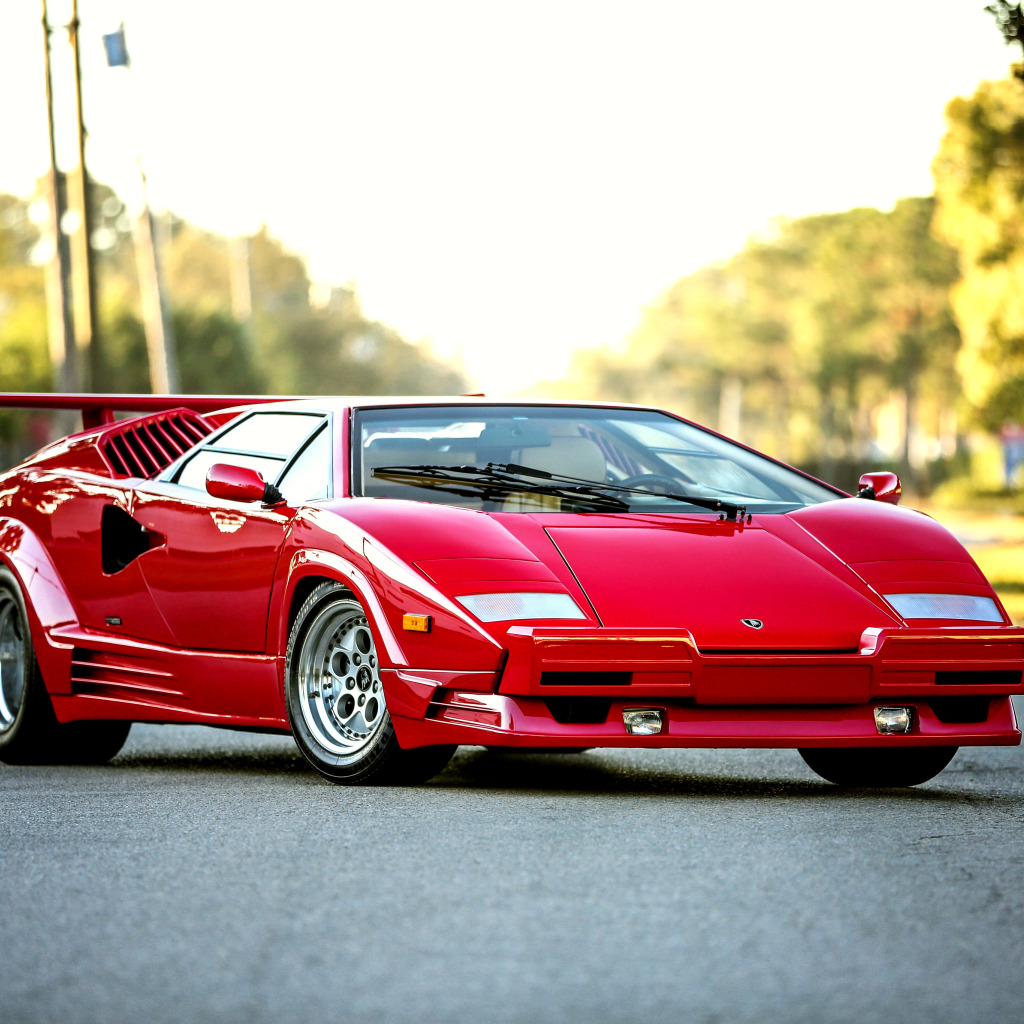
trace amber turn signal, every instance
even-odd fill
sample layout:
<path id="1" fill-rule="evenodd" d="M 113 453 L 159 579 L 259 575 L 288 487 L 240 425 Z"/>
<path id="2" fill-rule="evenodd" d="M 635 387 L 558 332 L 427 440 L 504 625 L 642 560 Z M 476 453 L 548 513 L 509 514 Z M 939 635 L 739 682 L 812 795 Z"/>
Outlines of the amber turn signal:
<path id="1" fill-rule="evenodd" d="M 403 614 L 403 629 L 411 631 L 425 632 L 430 632 L 432 619 L 430 615 L 425 615 Z"/>

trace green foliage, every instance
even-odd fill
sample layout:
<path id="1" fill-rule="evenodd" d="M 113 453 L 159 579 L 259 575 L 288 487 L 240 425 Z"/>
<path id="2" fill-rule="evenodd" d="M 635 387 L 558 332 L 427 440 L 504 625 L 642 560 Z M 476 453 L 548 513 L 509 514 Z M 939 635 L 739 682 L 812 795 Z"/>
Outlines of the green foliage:
<path id="1" fill-rule="evenodd" d="M 452 394 L 466 389 L 459 374 L 440 364 L 400 337 L 393 329 L 364 317 L 354 294 L 339 288 L 326 306 L 298 319 L 288 333 L 277 335 L 269 362 L 275 367 L 275 379 L 287 385 L 287 392 L 299 394 L 369 394 L 382 393 L 405 394 Z"/>
<path id="2" fill-rule="evenodd" d="M 994 16 L 998 27 L 1007 45 L 1016 42 L 1024 45 L 1024 12 L 1020 3 L 1012 4 L 1005 0 L 996 0 L 992 3 L 983 9 Z"/>
<path id="3" fill-rule="evenodd" d="M 31 264 L 32 253 L 39 239 L 39 232 L 28 216 L 28 205 L 11 196 L 0 195 L 0 390 L 47 390 L 50 386 L 50 367 L 46 339 L 46 317 L 44 275 L 42 269 Z M 4 448 L 27 429 L 31 416 L 16 412 L 0 412 L 0 441 Z"/>
<path id="4" fill-rule="evenodd" d="M 1020 299 L 1024 292 L 1024 82 L 1013 76 L 1000 81 L 981 83 L 972 97 L 954 99 L 946 108 L 947 130 L 933 165 L 939 208 L 938 229 L 959 251 L 963 278 L 953 291 L 953 306 L 964 341 L 958 364 L 977 423 L 989 429 L 1024 420 L 1024 302 Z"/>
<path id="5" fill-rule="evenodd" d="M 948 288 L 957 278 L 956 252 L 930 234 L 935 202 L 927 197 L 901 200 L 890 213 L 863 209 L 778 222 L 769 237 L 754 239 L 731 260 L 680 279 L 649 309 L 624 351 L 582 353 L 572 366 L 573 386 L 580 393 L 673 406 L 757 445 L 833 476 L 846 464 L 880 463 L 888 455 L 910 474 L 920 465 L 910 444 L 916 433 L 939 434 L 942 414 L 955 404 L 959 388 L 952 368 L 959 339 L 948 301 Z M 897 417 L 896 429 L 885 425 Z"/>
<path id="6" fill-rule="evenodd" d="M 466 389 L 461 375 L 385 325 L 367 319 L 353 290 L 339 288 L 321 308 L 310 304 L 311 283 L 304 263 L 263 228 L 250 238 L 231 240 L 169 217 L 157 226 L 164 240 L 162 257 L 183 392 L 197 393 L 258 394 L 315 394 L 456 393 Z M 93 390 L 146 393 L 150 388 L 145 332 L 142 325 L 131 221 L 121 200 L 107 186 L 97 185 L 91 190 L 103 368 Z M 48 350 L 44 272 L 34 261 L 40 233 L 29 216 L 30 201 L 0 193 L 0 391 L 50 390 L 52 383 Z M 26 428 L 27 416 L 0 414 L 0 437 L 8 459 L 14 449 L 7 444 Z"/>
<path id="7" fill-rule="evenodd" d="M 194 394 L 259 394 L 264 392 L 264 381 L 256 366 L 248 341 L 241 326 L 227 314 L 179 309 L 172 314 L 172 324 L 175 337 L 182 391 Z M 108 363 L 119 390 L 131 393 L 146 393 L 149 389 L 149 362 L 143 325 L 132 312 L 123 311 L 110 322 L 106 333 Z"/>

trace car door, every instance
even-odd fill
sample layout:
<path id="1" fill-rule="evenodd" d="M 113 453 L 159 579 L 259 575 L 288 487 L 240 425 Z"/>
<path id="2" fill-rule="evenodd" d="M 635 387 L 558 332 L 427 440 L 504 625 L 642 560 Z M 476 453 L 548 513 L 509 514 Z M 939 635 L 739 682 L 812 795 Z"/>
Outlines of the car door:
<path id="1" fill-rule="evenodd" d="M 269 508 L 215 499 L 203 491 L 167 483 L 156 483 L 136 489 L 133 516 L 150 535 L 158 535 L 161 541 L 137 559 L 142 576 L 177 645 L 191 649 L 256 652 L 264 651 L 270 593 L 278 558 L 295 507 L 285 505 Z"/>
<path id="2" fill-rule="evenodd" d="M 253 412 L 213 436 L 155 481 L 137 487 L 131 514 L 156 542 L 137 559 L 149 592 L 178 644 L 187 649 L 256 652 L 265 650 L 270 593 L 280 552 L 297 507 L 306 501 L 329 496 L 331 472 L 329 423 L 322 413 Z M 267 481 L 283 487 L 287 501 L 271 507 L 214 498 L 205 491 L 206 471 L 216 462 L 258 468 Z"/>

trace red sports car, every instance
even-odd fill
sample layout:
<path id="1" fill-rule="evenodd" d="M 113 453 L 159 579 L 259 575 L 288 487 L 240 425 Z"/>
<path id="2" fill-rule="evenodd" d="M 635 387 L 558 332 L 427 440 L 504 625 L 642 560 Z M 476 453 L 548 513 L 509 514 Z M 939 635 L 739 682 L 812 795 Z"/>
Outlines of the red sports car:
<path id="1" fill-rule="evenodd" d="M 334 783 L 419 781 L 441 771 L 459 744 L 568 750 L 596 747 L 795 747 L 821 776 L 842 785 L 914 785 L 935 776 L 962 745 L 1019 744 L 1010 695 L 1023 692 L 1024 629 L 1013 626 L 992 589 L 962 545 L 932 518 L 897 506 L 901 487 L 893 474 L 867 474 L 856 498 L 666 411 L 610 404 L 500 402 L 486 399 L 258 399 L 5 395 L 0 405 L 78 408 L 86 429 L 49 446 L 0 478 L 0 758 L 10 763 L 104 761 L 119 751 L 134 720 L 290 732 L 310 765 Z M 113 410 L 142 414 L 115 421 Z"/>

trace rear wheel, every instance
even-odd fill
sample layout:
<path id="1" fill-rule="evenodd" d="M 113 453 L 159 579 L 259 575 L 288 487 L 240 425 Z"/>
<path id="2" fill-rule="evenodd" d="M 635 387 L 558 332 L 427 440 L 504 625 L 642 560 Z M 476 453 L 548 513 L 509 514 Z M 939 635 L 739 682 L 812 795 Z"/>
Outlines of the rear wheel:
<path id="1" fill-rule="evenodd" d="M 815 772 L 828 781 L 844 787 L 908 787 L 926 782 L 942 771 L 957 752 L 957 747 L 866 747 L 862 748 L 805 748 L 798 750 L 804 760 Z"/>
<path id="2" fill-rule="evenodd" d="M 414 783 L 424 781 L 441 771 L 454 754 L 455 746 L 402 749 L 398 743 L 387 707 L 373 635 L 363 608 L 342 585 L 328 582 L 318 586 L 301 606 L 290 635 L 286 663 L 286 704 L 293 735 L 302 754 L 314 769 L 330 781 L 343 784 Z"/>
<path id="3" fill-rule="evenodd" d="M 62 724 L 57 721 L 36 660 L 23 598 L 17 581 L 6 569 L 0 569 L 0 760 L 10 764 L 96 764 L 105 762 L 117 754 L 127 737 L 132 723 L 117 721 L 85 721 Z"/>

